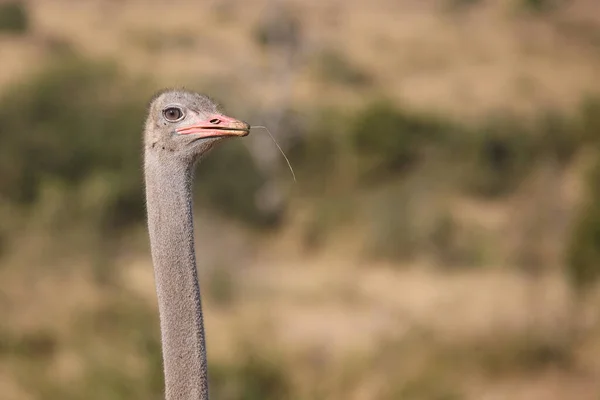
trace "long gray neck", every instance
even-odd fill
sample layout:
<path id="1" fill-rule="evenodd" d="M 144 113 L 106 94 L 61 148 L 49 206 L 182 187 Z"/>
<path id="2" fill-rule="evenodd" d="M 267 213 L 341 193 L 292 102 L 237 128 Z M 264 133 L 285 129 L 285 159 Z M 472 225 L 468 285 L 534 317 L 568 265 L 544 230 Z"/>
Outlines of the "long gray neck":
<path id="1" fill-rule="evenodd" d="M 166 396 L 166 400 L 208 400 L 208 381 L 204 326 L 195 257 L 192 206 L 192 187 L 193 165 L 149 152 L 145 155 L 145 171 L 148 223 L 160 317 Z"/>

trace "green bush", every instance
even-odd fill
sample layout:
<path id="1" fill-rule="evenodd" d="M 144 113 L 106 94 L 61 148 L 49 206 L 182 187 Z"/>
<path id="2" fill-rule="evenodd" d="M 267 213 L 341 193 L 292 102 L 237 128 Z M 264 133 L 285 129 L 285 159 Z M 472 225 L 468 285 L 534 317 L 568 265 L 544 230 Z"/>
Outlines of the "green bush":
<path id="1" fill-rule="evenodd" d="M 156 53 L 168 50 L 182 50 L 191 51 L 196 45 L 198 37 L 191 32 L 185 31 L 163 32 L 152 29 L 153 30 L 138 30 L 129 32 L 128 39 L 135 45 L 151 53 Z"/>
<path id="2" fill-rule="evenodd" d="M 196 193 L 201 200 L 215 209 L 231 217 L 245 221 L 257 226 L 269 227 L 277 221 L 277 216 L 267 215 L 259 210 L 255 200 L 256 194 L 265 182 L 265 177 L 261 174 L 244 144 L 239 141 L 230 141 L 211 152 L 202 162 L 196 173 Z"/>
<path id="3" fill-rule="evenodd" d="M 492 115 L 470 133 L 461 135 L 454 142 L 452 152 L 455 156 L 455 162 L 464 164 L 465 170 L 464 180 L 468 190 L 473 194 L 485 197 L 493 197 L 506 195 L 512 193 L 532 170 L 543 162 L 556 162 L 558 166 L 564 167 L 571 161 L 581 146 L 584 135 L 577 123 L 577 119 L 552 110 L 548 110 L 533 118 L 525 118 L 517 115 L 505 114 Z"/>
<path id="4" fill-rule="evenodd" d="M 59 203 L 55 211 L 66 215 L 62 219 L 97 223 L 106 228 L 115 228 L 142 220 L 145 216 L 141 152 L 141 138 L 148 100 L 152 93 L 140 84 L 121 75 L 114 65 L 65 56 L 53 62 L 43 72 L 27 81 L 8 89 L 0 98 L 0 197 L 14 204 L 25 206 L 37 206 L 46 187 L 59 192 L 55 197 Z M 239 143 L 231 142 L 219 149 L 218 154 L 205 161 L 209 165 L 199 169 L 200 192 L 210 200 L 210 204 L 223 208 L 231 215 L 253 224 L 261 219 L 254 202 L 254 194 L 263 181 L 247 150 Z"/>
<path id="5" fill-rule="evenodd" d="M 560 6 L 563 1 L 561 0 L 518 0 L 518 5 L 526 11 L 539 13 L 553 10 Z"/>
<path id="6" fill-rule="evenodd" d="M 215 398 L 226 400 L 278 400 L 290 397 L 291 386 L 284 368 L 272 359 L 265 358 L 260 352 L 253 350 L 242 356 L 239 362 L 230 365 L 214 364 L 210 366 L 210 376 L 211 390 Z"/>
<path id="7" fill-rule="evenodd" d="M 586 97 L 579 107 L 580 133 L 580 138 L 583 144 L 600 146 L 600 97 Z"/>
<path id="8" fill-rule="evenodd" d="M 387 259 L 397 261 L 402 261 L 411 259 L 417 255 L 421 244 L 421 233 L 418 228 L 418 219 L 415 214 L 415 200 L 407 190 L 392 190 L 391 193 L 384 193 L 370 208 L 369 223 L 369 232 L 367 246 L 368 255 L 376 259 Z"/>
<path id="9" fill-rule="evenodd" d="M 333 82 L 349 86 L 364 86 L 369 84 L 372 82 L 372 78 L 367 73 L 356 66 L 347 59 L 343 54 L 335 50 L 331 49 L 322 52 L 317 59 L 317 72 L 321 79 L 328 82 Z"/>
<path id="10" fill-rule="evenodd" d="M 553 110 L 543 112 L 536 122 L 535 129 L 537 134 L 535 138 L 539 154 L 549 160 L 557 161 L 558 165 L 565 166 L 572 160 L 580 146 L 585 135 L 577 125 L 577 118 L 567 117 Z"/>
<path id="11" fill-rule="evenodd" d="M 337 109 L 326 108 L 314 113 L 307 123 L 308 127 L 302 128 L 298 138 L 286 152 L 294 168 L 298 178 L 298 182 L 304 186 L 314 184 L 318 180 L 322 189 L 323 180 L 330 175 L 322 172 L 326 171 L 333 172 L 340 153 L 345 149 L 340 145 L 344 138 L 340 134 L 346 128 L 345 116 Z"/>
<path id="12" fill-rule="evenodd" d="M 91 176 L 99 174 L 112 181 L 107 186 L 108 193 L 102 193 L 112 204 L 103 205 L 105 214 L 102 219 L 109 225 L 118 224 L 126 220 L 138 220 L 143 214 L 140 167 L 140 131 L 145 110 L 145 98 L 132 96 L 136 91 L 122 81 L 116 69 L 111 64 L 98 64 L 68 57 L 56 63 L 30 81 L 11 88 L 0 98 L 0 134 L 3 144 L 0 150 L 0 195 L 16 203 L 33 204 L 38 200 L 43 184 L 50 179 L 72 188 L 82 184 Z"/>
<path id="13" fill-rule="evenodd" d="M 43 331 L 37 331 L 18 336 L 8 331 L 0 330 L 0 356 L 16 356 L 31 360 L 46 360 L 52 357 L 56 351 L 56 341 L 54 337 L 51 333 Z"/>
<path id="14" fill-rule="evenodd" d="M 586 290 L 594 284 L 600 275 L 600 132 L 600 100 L 596 98 L 587 98 L 580 106 L 580 132 L 581 144 L 585 144 L 587 149 L 591 150 L 592 164 L 585 177 L 586 189 L 585 197 L 579 207 L 578 215 L 575 220 L 566 251 L 567 266 L 566 271 L 575 289 L 581 294 L 585 294 Z"/>
<path id="15" fill-rule="evenodd" d="M 384 101 L 378 101 L 369 105 L 352 119 L 350 127 L 350 138 L 355 152 L 361 161 L 359 169 L 370 175 L 375 173 L 385 175 L 391 173 L 403 172 L 413 165 L 422 158 L 425 145 L 429 143 L 435 138 L 440 138 L 442 133 L 452 129 L 431 116 L 408 112 L 394 107 L 391 103 Z"/>
<path id="16" fill-rule="evenodd" d="M 514 190 L 533 166 L 537 150 L 533 136 L 526 125 L 514 116 L 496 116 L 490 118 L 480 127 L 470 134 L 465 134 L 456 144 L 453 152 L 459 162 L 463 163 L 465 170 L 464 181 L 468 190 L 475 195 L 487 197 L 492 197 L 506 195 Z"/>
<path id="17" fill-rule="evenodd" d="M 263 18 L 259 21 L 258 25 L 254 28 L 253 35 L 255 41 L 259 46 L 264 48 L 271 47 L 275 48 L 279 47 L 292 49 L 297 47 L 301 39 L 302 29 L 301 23 L 297 16 L 291 8 L 278 4 L 266 13 Z"/>
<path id="18" fill-rule="evenodd" d="M 446 0 L 443 4 L 444 9 L 451 12 L 456 11 L 461 11 L 466 10 L 472 7 L 480 5 L 485 2 L 482 0 Z"/>
<path id="19" fill-rule="evenodd" d="M 427 233 L 425 246 L 423 246 L 439 266 L 448 268 L 469 267 L 474 267 L 483 265 L 486 254 L 486 239 L 480 230 L 470 226 L 465 226 L 459 221 L 447 210 L 443 210 L 437 211 L 432 209 L 432 213 L 436 214 L 431 227 Z"/>
<path id="20" fill-rule="evenodd" d="M 226 308 L 234 303 L 237 298 L 238 290 L 236 276 L 232 273 L 230 268 L 224 265 L 217 265 L 210 269 L 207 275 L 205 285 L 206 289 L 206 297 L 215 307 Z"/>
<path id="21" fill-rule="evenodd" d="M 577 291 L 585 291 L 585 289 L 593 285 L 600 275 L 600 161 L 596 160 L 589 173 L 587 180 L 588 191 L 586 199 L 580 207 L 579 215 L 575 223 L 567 250 L 567 273 L 573 285 Z"/>
<path id="22" fill-rule="evenodd" d="M 22 1 L 13 1 L 0 4 L 0 32 L 19 33 L 25 33 L 29 28 L 29 19 L 27 11 Z"/>

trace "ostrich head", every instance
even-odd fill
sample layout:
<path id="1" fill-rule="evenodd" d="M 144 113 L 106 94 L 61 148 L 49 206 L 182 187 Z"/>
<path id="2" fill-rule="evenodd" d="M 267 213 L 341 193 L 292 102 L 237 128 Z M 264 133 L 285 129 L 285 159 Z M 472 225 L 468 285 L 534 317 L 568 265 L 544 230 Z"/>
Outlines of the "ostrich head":
<path id="1" fill-rule="evenodd" d="M 248 135 L 250 126 L 246 123 L 224 115 L 218 104 L 205 95 L 183 90 L 166 90 L 156 95 L 150 104 L 145 129 L 144 141 L 147 152 L 153 152 L 159 155 L 169 156 L 193 163 L 209 150 L 218 142 L 227 137 L 242 136 Z"/>

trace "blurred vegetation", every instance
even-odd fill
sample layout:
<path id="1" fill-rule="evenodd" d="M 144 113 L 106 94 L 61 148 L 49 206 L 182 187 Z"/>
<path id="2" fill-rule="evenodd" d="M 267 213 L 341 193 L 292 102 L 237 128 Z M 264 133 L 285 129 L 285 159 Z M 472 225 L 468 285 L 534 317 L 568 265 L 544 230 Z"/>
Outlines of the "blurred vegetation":
<path id="1" fill-rule="evenodd" d="M 483 4 L 486 1 L 482 0 L 446 0 L 443 4 L 444 10 L 452 12 L 456 12 L 463 11 L 468 8 Z"/>
<path id="2" fill-rule="evenodd" d="M 263 16 L 254 30 L 253 35 L 256 43 L 260 46 L 266 49 L 267 47 L 278 48 L 286 48 L 290 49 L 298 46 L 302 29 L 299 18 L 288 4 L 282 3 L 273 3 L 266 13 Z"/>
<path id="3" fill-rule="evenodd" d="M 140 183 L 140 128 L 145 109 L 145 99 L 132 96 L 131 84 L 120 82 L 117 69 L 109 64 L 94 64 L 69 57 L 45 69 L 43 73 L 26 83 L 7 90 L 0 99 L 0 133 L 3 145 L 0 151 L 0 196 L 13 203 L 28 206 L 41 200 L 50 201 L 46 196 L 56 196 L 56 221 L 84 219 L 104 227 L 117 227 L 124 223 L 139 220 L 144 214 Z M 87 187 L 85 191 L 79 191 L 83 186 Z"/>
<path id="4" fill-rule="evenodd" d="M 365 220 L 371 228 L 369 252 L 380 257 L 402 259 L 433 251 L 442 263 L 477 263 L 485 251 L 476 227 L 465 227 L 448 209 L 427 203 L 427 199 L 455 194 L 468 197 L 492 199 L 512 195 L 531 172 L 545 163 L 554 162 L 564 169 L 587 143 L 598 149 L 598 102 L 592 99 L 583 103 L 578 112 L 572 115 L 549 110 L 533 118 L 501 113 L 489 116 L 478 122 L 464 124 L 442 115 L 432 115 L 396 106 L 384 100 L 375 100 L 358 109 L 346 111 L 331 109 L 315 113 L 289 153 L 299 173 L 301 190 L 308 194 L 319 193 L 323 201 L 314 203 L 314 217 L 307 227 L 305 238 L 310 248 L 327 239 L 327 232 L 342 222 Z M 113 64 L 93 62 L 70 56 L 62 56 L 32 79 L 8 89 L 0 98 L 0 193 L 9 214 L 11 209 L 7 204 L 34 211 L 31 215 L 48 228 L 56 230 L 71 224 L 90 226 L 94 230 L 118 232 L 121 228 L 143 221 L 144 215 L 141 168 L 140 136 L 148 94 L 141 81 L 135 82 L 125 77 Z M 260 173 L 246 147 L 239 141 L 220 147 L 209 156 L 198 170 L 197 198 L 201 203 L 254 226 L 273 226 L 273 218 L 258 211 L 254 198 L 267 178 Z M 597 167 L 593 167 L 588 183 L 590 199 L 582 207 L 569 252 L 570 272 L 578 285 L 591 279 L 598 264 L 598 212 Z M 9 223 L 0 232 L 6 240 Z M 358 201 L 335 201 L 351 197 Z"/>
<path id="5" fill-rule="evenodd" d="M 255 200 L 255 195 L 266 179 L 257 168 L 248 150 L 242 143 L 232 141 L 225 146 L 221 146 L 209 154 L 202 162 L 202 167 L 196 171 L 196 191 L 198 199 L 204 202 L 215 209 L 235 219 L 239 219 L 256 227 L 268 227 L 274 222 L 271 215 L 261 212 L 257 207 Z"/>
<path id="6" fill-rule="evenodd" d="M 68 326 L 69 334 L 59 334 L 55 329 L 44 331 L 22 332 L 18 334 L 6 326 L 6 331 L 0 332 L 0 356 L 6 362 L 11 362 L 15 368 L 14 372 L 19 382 L 38 398 L 45 398 L 77 399 L 81 398 L 118 400 L 135 398 L 156 399 L 162 398 L 163 382 L 158 331 L 154 329 L 139 329 L 143 326 L 156 326 L 158 319 L 137 297 L 124 293 L 118 293 L 112 290 L 112 299 L 93 312 L 80 313 Z M 85 366 L 71 371 L 73 380 L 70 385 L 57 381 L 54 367 L 61 357 L 69 357 L 70 354 L 77 354 L 72 363 Z M 117 366 L 123 362 L 136 365 L 135 359 L 143 359 L 143 367 L 123 373 Z M 129 354 L 129 361 L 124 361 L 118 354 Z"/>
<path id="7" fill-rule="evenodd" d="M 543 110 L 539 115 L 527 116 L 498 112 L 466 125 L 448 117 L 404 109 L 383 100 L 375 100 L 358 109 L 345 112 L 334 110 L 322 111 L 304 136 L 304 140 L 290 151 L 295 165 L 300 171 L 300 183 L 305 191 L 330 199 L 331 206 L 323 199 L 315 203 L 314 216 L 307 225 L 305 238 L 312 247 L 327 240 L 328 232 L 353 219 L 371 228 L 366 238 L 367 253 L 378 258 L 404 260 L 432 253 L 440 265 L 478 265 L 492 256 L 488 250 L 499 247 L 493 236 L 477 225 L 469 225 L 455 217 L 445 198 L 457 197 L 483 201 L 507 199 L 516 194 L 535 172 L 550 165 L 556 166 L 559 173 L 572 165 L 573 160 L 586 151 L 597 136 L 597 102 L 591 99 L 574 112 L 562 112 L 552 109 Z M 592 224 L 596 200 L 591 200 L 582 210 L 581 222 Z M 587 227 L 580 235 L 586 239 L 574 241 L 581 245 L 595 236 Z M 593 252 L 595 241 L 586 246 Z M 593 257 L 589 265 L 600 265 Z M 584 253 L 574 251 L 579 257 Z"/>
<path id="8" fill-rule="evenodd" d="M 398 173 L 408 169 L 422 159 L 424 148 L 427 144 L 439 138 L 439 134 L 445 129 L 447 134 L 452 129 L 448 126 L 441 126 L 434 118 L 399 109 L 386 102 L 382 101 L 371 104 L 359 112 L 351 122 L 349 135 L 354 151 L 359 156 L 359 171 L 365 171 L 370 177 Z"/>
<path id="9" fill-rule="evenodd" d="M 577 290 L 591 288 L 600 271 L 600 101 L 591 99 L 573 113 L 548 110 L 532 118 L 498 112 L 474 122 L 461 122 L 444 115 L 432 115 L 377 99 L 351 110 L 324 107 L 318 112 L 307 112 L 311 121 L 289 152 L 300 179 L 293 192 L 303 196 L 309 210 L 303 238 L 309 251 L 326 242 L 341 226 L 352 227 L 365 236 L 365 256 L 399 261 L 429 256 L 436 265 L 453 268 L 485 265 L 496 240 L 484 227 L 463 220 L 451 206 L 455 198 L 487 202 L 511 198 L 538 167 L 551 163 L 563 171 L 581 154 L 591 160 L 586 191 L 566 247 L 565 271 Z M 0 244 L 11 239 L 11 215 L 24 215 L 54 234 L 74 224 L 92 232 L 100 254 L 111 250 L 102 243 L 144 220 L 141 166 L 141 131 L 149 93 L 144 82 L 128 79 L 113 65 L 66 56 L 54 61 L 38 75 L 6 90 L 0 97 L 0 214 L 5 222 L 0 227 Z M 135 297 L 114 285 L 105 285 L 109 301 L 69 322 L 70 337 L 42 328 L 24 332 L 0 324 L 0 358 L 15 361 L 15 376 L 39 398 L 114 400 L 130 398 L 159 399 L 163 395 L 157 315 Z M 416 342 L 427 351 L 417 365 L 403 355 L 416 346 L 414 340 L 383 347 L 370 367 L 388 378 L 382 389 L 382 399 L 464 399 L 460 379 L 452 379 L 456 363 L 485 376 L 519 370 L 529 373 L 549 367 L 570 368 L 573 343 L 528 336 L 481 344 L 484 349 L 459 351 Z M 354 369 L 369 368 L 369 363 L 348 363 L 335 379 L 327 380 L 324 373 L 309 378 L 312 389 L 322 397 L 296 395 L 302 391 L 295 373 L 308 377 L 318 363 L 287 358 L 249 348 L 229 363 L 211 359 L 211 389 L 218 398 L 233 400 L 300 398 L 341 398 L 356 379 Z M 260 172 L 242 141 L 233 141 L 213 152 L 198 170 L 196 190 L 198 202 L 254 227 L 274 227 L 272 217 L 259 212 L 253 199 L 267 178 Z M 227 268 L 216 267 L 206 281 L 208 302 L 225 309 L 237 300 L 237 282 Z M 84 366 L 69 385 L 56 383 L 50 366 L 64 353 L 78 353 Z M 98 281 L 108 282 L 110 259 L 97 258 L 94 274 Z M 125 353 L 131 355 L 131 372 L 119 367 Z M 346 85 L 363 80 L 350 73 L 343 78 Z M 68 243 L 77 248 L 76 237 Z"/>
<path id="10" fill-rule="evenodd" d="M 143 190 L 141 171 L 141 131 L 150 94 L 141 83 L 127 80 L 112 63 L 97 63 L 66 55 L 59 59 L 30 81 L 5 90 L 0 100 L 0 133 L 3 145 L 0 151 L 0 197 L 13 204 L 28 207 L 37 206 L 50 208 L 48 214 L 53 216 L 52 225 L 60 229 L 66 223 L 93 224 L 94 228 L 115 230 L 140 221 L 144 218 Z M 210 174 L 199 172 L 198 192 L 202 194 L 201 198 L 219 209 L 226 209 L 232 216 L 255 223 L 263 221 L 252 200 L 254 190 L 258 189 L 262 179 L 245 148 L 234 144 L 220 154 L 205 161 L 209 166 Z"/>
<path id="11" fill-rule="evenodd" d="M 275 361 L 277 357 L 263 355 L 260 349 L 250 349 L 245 350 L 236 362 L 231 365 L 213 365 L 210 373 L 211 385 L 211 391 L 216 398 L 226 400 L 278 400 L 290 397 L 291 386 L 282 364 Z"/>
<path id="12" fill-rule="evenodd" d="M 468 163 L 465 169 L 465 180 L 466 188 L 474 194 L 487 197 L 501 196 L 512 192 L 531 169 L 532 165 L 536 162 L 536 146 L 534 134 L 530 132 L 527 126 L 516 117 L 501 115 L 503 116 L 492 116 L 487 120 L 470 135 L 465 151 L 457 150 L 457 154 L 463 154 L 467 157 Z"/>
<path id="13" fill-rule="evenodd" d="M 197 38 L 194 33 L 189 31 L 167 32 L 160 32 L 153 30 L 132 30 L 128 35 L 127 39 L 129 40 L 134 44 L 152 53 L 158 53 L 167 49 L 177 49 L 188 50 L 193 49 L 197 42 Z"/>
<path id="14" fill-rule="evenodd" d="M 583 295 L 597 280 L 600 275 L 600 117 L 600 100 L 590 100 L 585 102 L 582 107 L 582 123 L 583 135 L 586 139 L 587 149 L 590 153 L 591 162 L 585 178 L 586 189 L 574 226 L 567 250 L 567 262 L 568 266 L 567 273 L 576 289 Z"/>
<path id="15" fill-rule="evenodd" d="M 566 2 L 562 0 L 518 0 L 518 5 L 527 11 L 535 12 L 539 13 L 544 12 L 551 11 L 555 9 Z"/>
<path id="16" fill-rule="evenodd" d="M 6 2 L 0 3 L 0 33 L 5 32 L 7 33 L 20 34 L 26 33 L 29 29 L 30 23 L 29 16 L 24 2 L 20 1 L 10 1 Z"/>
<path id="17" fill-rule="evenodd" d="M 353 86 L 360 87 L 369 85 L 373 80 L 367 73 L 352 63 L 339 52 L 334 49 L 327 49 L 320 53 L 316 60 L 316 72 L 322 81 L 339 83 L 341 85 L 353 87 Z"/>

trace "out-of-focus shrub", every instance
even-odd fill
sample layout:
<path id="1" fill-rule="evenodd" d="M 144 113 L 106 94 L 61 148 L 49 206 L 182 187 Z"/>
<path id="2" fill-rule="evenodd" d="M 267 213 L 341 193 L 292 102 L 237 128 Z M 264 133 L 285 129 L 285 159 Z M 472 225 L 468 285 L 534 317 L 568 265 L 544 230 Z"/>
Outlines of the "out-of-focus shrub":
<path id="1" fill-rule="evenodd" d="M 289 398 L 291 391 L 291 384 L 285 370 L 275 359 L 271 358 L 256 350 L 246 350 L 235 364 L 213 364 L 210 371 L 211 389 L 215 398 L 226 400 L 276 400 Z"/>
<path id="2" fill-rule="evenodd" d="M 217 265 L 210 269 L 207 275 L 205 287 L 206 287 L 206 295 L 210 302 L 216 307 L 226 308 L 234 303 L 237 297 L 238 292 L 236 277 L 228 266 L 224 265 Z"/>
<path id="3" fill-rule="evenodd" d="M 353 86 L 364 86 L 370 84 L 372 79 L 368 74 L 355 65 L 341 53 L 333 49 L 329 49 L 320 53 L 316 61 L 316 71 L 322 80 L 329 82 L 335 82 L 342 85 Z"/>
<path id="4" fill-rule="evenodd" d="M 453 268 L 474 267 L 482 265 L 488 240 L 482 232 L 474 227 L 456 219 L 449 210 L 449 205 L 442 200 L 447 193 L 432 187 L 436 184 L 416 175 L 402 183 L 397 182 L 389 188 L 383 189 L 369 204 L 369 210 L 367 214 L 369 221 L 368 228 L 367 250 L 369 255 L 374 258 L 401 261 L 423 256 L 440 267 Z"/>
<path id="5" fill-rule="evenodd" d="M 555 9 L 566 2 L 562 0 L 519 0 L 516 4 L 523 8 L 523 9 L 527 11 L 540 13 L 550 11 Z"/>
<path id="6" fill-rule="evenodd" d="M 419 250 L 421 236 L 422 232 L 418 228 L 419 221 L 416 208 L 416 196 L 405 189 L 392 189 L 381 194 L 373 203 L 370 208 L 369 218 L 370 222 L 367 246 L 367 251 L 371 257 L 379 259 L 406 260 L 416 256 Z"/>
<path id="7" fill-rule="evenodd" d="M 141 85 L 126 78 L 111 63 L 99 63 L 67 56 L 57 60 L 32 79 L 8 89 L 0 98 L 0 196 L 11 203 L 27 206 L 38 205 L 44 188 L 51 183 L 58 191 L 58 204 L 54 213 L 63 212 L 62 220 L 77 220 L 98 223 L 105 227 L 116 227 L 143 219 L 144 215 L 141 137 L 148 99 L 152 93 Z M 238 143 L 227 143 L 216 156 L 205 161 L 210 166 L 201 168 L 201 191 L 216 207 L 225 207 L 232 216 L 254 223 L 260 219 L 252 198 L 262 179 L 245 148 Z"/>
<path id="8" fill-rule="evenodd" d="M 580 132 L 582 140 L 593 159 L 591 167 L 587 172 L 585 181 L 587 188 L 585 196 L 579 207 L 579 211 L 574 224 L 569 243 L 566 250 L 567 273 L 575 289 L 582 295 L 594 284 L 600 275 L 600 139 L 600 100 L 596 98 L 587 98 L 580 107 Z"/>
<path id="9" fill-rule="evenodd" d="M 580 118 L 580 137 L 584 144 L 600 145 L 600 97 L 587 97 L 582 103 L 580 107 L 579 120 Z"/>
<path id="10" fill-rule="evenodd" d="M 535 131 L 534 138 L 537 142 L 537 151 L 540 156 L 544 157 L 548 160 L 554 160 L 561 166 L 567 165 L 572 159 L 581 146 L 583 138 L 585 134 L 580 128 L 577 123 L 577 118 L 569 117 L 563 115 L 556 111 L 550 110 L 545 112 L 538 118 L 534 127 Z"/>
<path id="11" fill-rule="evenodd" d="M 567 273 L 576 290 L 583 291 L 594 284 L 597 279 L 600 275 L 600 161 L 595 161 L 586 180 L 588 189 L 587 197 L 580 207 L 579 215 L 575 223 L 567 251 Z"/>
<path id="12" fill-rule="evenodd" d="M 331 176 L 335 174 L 335 168 L 341 154 L 345 150 L 342 144 L 345 139 L 343 135 L 347 125 L 342 114 L 338 110 L 328 109 L 323 109 L 314 113 L 307 124 L 309 125 L 286 152 L 294 168 L 299 183 L 302 187 L 316 189 L 321 192 Z"/>
<path id="13" fill-rule="evenodd" d="M 464 183 L 468 191 L 475 195 L 490 197 L 505 195 L 515 189 L 530 169 L 534 161 L 535 153 L 534 137 L 524 123 L 520 123 L 516 117 L 510 116 L 498 116 L 490 118 L 472 133 L 466 134 L 457 141 L 454 151 L 455 159 L 464 165 Z"/>
<path id="14" fill-rule="evenodd" d="M 424 145 L 440 135 L 443 129 L 442 125 L 434 116 L 423 115 L 402 110 L 385 101 L 379 101 L 369 105 L 363 110 L 356 113 L 350 125 L 350 139 L 360 162 L 359 169 L 369 174 L 376 173 L 385 175 L 390 173 L 401 172 L 415 164 L 422 157 Z"/>
<path id="15" fill-rule="evenodd" d="M 449 11 L 461 11 L 469 8 L 483 3 L 483 0 L 446 0 L 444 3 L 444 8 Z"/>
<path id="16" fill-rule="evenodd" d="M 135 45 L 151 53 L 158 53 L 167 49 L 173 50 L 178 49 L 190 51 L 196 46 L 197 40 L 197 36 L 191 32 L 183 30 L 172 32 L 163 32 L 155 30 L 133 30 L 128 33 L 127 39 Z"/>
<path id="17" fill-rule="evenodd" d="M 24 3 L 20 1 L 8 1 L 10 2 L 0 3 L 0 32 L 18 33 L 19 34 L 27 32 L 29 28 L 29 17 Z"/>
<path id="18" fill-rule="evenodd" d="M 120 78 L 117 70 L 110 64 L 94 63 L 72 58 L 66 58 L 52 65 L 30 81 L 11 88 L 0 98 L 0 133 L 3 145 L 0 151 L 0 196 L 17 203 L 32 204 L 38 200 L 42 186 L 46 180 L 54 180 L 69 187 L 80 185 L 93 175 L 101 175 L 111 180 L 106 186 L 107 193 L 97 194 L 111 200 L 112 204 L 102 205 L 107 214 L 101 219 L 112 225 L 129 219 L 138 220 L 143 212 L 142 194 L 140 180 L 140 133 L 145 107 L 145 98 L 130 87 Z"/>
<path id="19" fill-rule="evenodd" d="M 465 186 L 472 194 L 485 197 L 493 197 L 506 195 L 512 193 L 529 173 L 543 162 L 555 162 L 560 166 L 565 166 L 570 162 L 582 144 L 582 132 L 577 123 L 577 119 L 549 109 L 534 118 L 508 114 L 498 114 L 490 116 L 481 124 L 475 127 L 465 127 L 465 132 L 453 139 L 452 150 L 455 162 L 465 167 L 463 177 Z"/>
<path id="20" fill-rule="evenodd" d="M 276 3 L 269 7 L 263 17 L 255 28 L 253 34 L 256 43 L 261 47 L 286 48 L 297 48 L 301 39 L 302 31 L 302 26 L 292 8 Z"/>
<path id="21" fill-rule="evenodd" d="M 268 226 L 273 222 L 269 215 L 265 215 L 256 206 L 255 195 L 265 181 L 265 177 L 260 173 L 246 147 L 240 141 L 230 141 L 224 145 L 220 146 L 208 155 L 202 162 L 196 173 L 196 192 L 199 198 L 216 209 L 232 217 L 260 226 Z"/>

